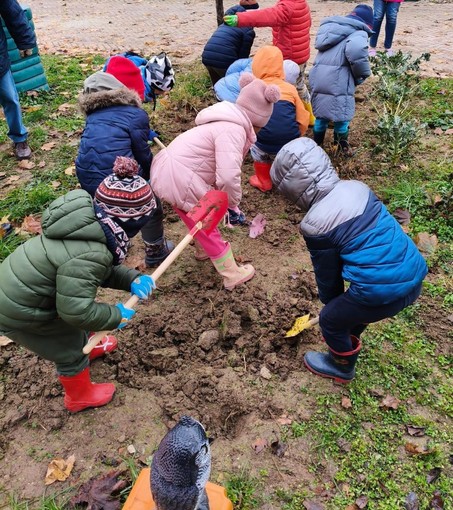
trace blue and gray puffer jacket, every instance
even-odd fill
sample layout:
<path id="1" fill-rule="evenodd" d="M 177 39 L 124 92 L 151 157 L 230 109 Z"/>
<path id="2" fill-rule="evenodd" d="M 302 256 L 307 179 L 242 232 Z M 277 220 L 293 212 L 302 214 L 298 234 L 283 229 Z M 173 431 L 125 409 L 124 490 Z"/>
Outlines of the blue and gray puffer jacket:
<path id="1" fill-rule="evenodd" d="M 348 181 L 339 179 L 327 155 L 312 139 L 299 138 L 285 145 L 277 155 L 271 169 L 271 178 L 278 191 L 306 213 L 300 225 L 300 230 L 303 235 L 310 253 L 318 286 L 320 300 L 325 304 L 344 292 L 344 281 L 350 282 L 349 295 L 358 302 L 370 306 L 378 306 L 390 303 L 407 295 L 420 285 L 427 273 L 426 263 L 415 245 L 382 203 L 364 183 L 354 180 Z"/>
<path id="2" fill-rule="evenodd" d="M 255 38 L 255 31 L 250 27 L 238 28 L 240 27 L 231 27 L 224 24 L 221 24 L 210 37 L 205 46 L 202 53 L 202 63 L 206 66 L 222 69 L 227 69 L 235 60 L 243 58 L 248 58 Z M 251 6 L 246 6 L 245 8 L 239 5 L 233 6 L 225 12 L 225 15 L 234 15 L 238 12 L 243 12 L 248 8 L 258 8 L 258 3 Z"/>
<path id="3" fill-rule="evenodd" d="M 309 74 L 309 80 L 313 110 L 315 117 L 337 121 L 351 121 L 355 111 L 355 101 L 354 97 L 356 85 L 362 83 L 371 73 L 368 57 L 368 38 L 372 31 L 365 23 L 352 17 L 335 16 L 324 19 L 321 23 L 315 42 L 315 47 L 318 51 L 312 68 Z"/>

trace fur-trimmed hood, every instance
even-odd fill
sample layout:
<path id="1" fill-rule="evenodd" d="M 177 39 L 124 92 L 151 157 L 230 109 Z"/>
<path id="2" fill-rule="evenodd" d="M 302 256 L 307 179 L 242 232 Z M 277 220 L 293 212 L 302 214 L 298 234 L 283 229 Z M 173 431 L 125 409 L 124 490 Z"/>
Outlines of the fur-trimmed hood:
<path id="1" fill-rule="evenodd" d="M 84 92 L 80 95 L 78 100 L 80 109 L 86 116 L 95 110 L 112 106 L 134 106 L 141 107 L 142 102 L 138 94 L 134 91 L 126 87 L 112 75 L 100 71 L 87 78 L 84 83 Z"/>

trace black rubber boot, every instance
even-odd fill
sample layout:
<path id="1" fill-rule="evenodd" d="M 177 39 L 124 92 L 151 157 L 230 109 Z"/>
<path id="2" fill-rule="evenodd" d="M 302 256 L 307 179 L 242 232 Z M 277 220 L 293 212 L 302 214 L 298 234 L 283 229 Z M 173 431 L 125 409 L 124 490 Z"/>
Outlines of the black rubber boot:
<path id="1" fill-rule="evenodd" d="M 338 133 L 334 131 L 334 143 L 339 149 L 342 154 L 347 157 L 352 157 L 354 156 L 354 152 L 351 147 L 348 141 L 349 132 L 343 133 Z"/>
<path id="2" fill-rule="evenodd" d="M 353 350 L 348 352 L 338 353 L 329 348 L 329 353 L 322 353 L 311 351 L 307 352 L 304 357 L 304 363 L 308 370 L 317 375 L 328 378 L 332 378 L 335 382 L 342 383 L 348 383 L 353 380 L 355 373 L 355 366 L 361 347 L 361 342 L 357 337 L 351 336 Z"/>
<path id="3" fill-rule="evenodd" d="M 165 239 L 165 237 L 163 237 L 152 243 L 150 243 L 145 241 L 145 263 L 147 267 L 155 267 L 159 265 L 170 253 L 175 247 L 174 243 Z"/>
<path id="4" fill-rule="evenodd" d="M 324 142 L 326 131 L 317 131 L 313 130 L 313 138 L 315 142 L 316 142 L 318 146 L 322 147 Z"/>

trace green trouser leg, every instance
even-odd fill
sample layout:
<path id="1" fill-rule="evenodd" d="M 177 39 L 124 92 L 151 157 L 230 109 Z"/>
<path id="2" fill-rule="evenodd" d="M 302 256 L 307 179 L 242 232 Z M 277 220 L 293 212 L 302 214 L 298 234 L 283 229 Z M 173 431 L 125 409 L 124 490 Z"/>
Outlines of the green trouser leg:
<path id="1" fill-rule="evenodd" d="M 44 359 L 54 362 L 60 375 L 71 376 L 79 373 L 89 366 L 89 357 L 81 352 L 87 341 L 87 333 L 59 319 L 43 323 L 34 324 L 34 330 L 10 330 L 2 329 L 2 333 L 19 345 L 20 345 L 33 352 Z"/>

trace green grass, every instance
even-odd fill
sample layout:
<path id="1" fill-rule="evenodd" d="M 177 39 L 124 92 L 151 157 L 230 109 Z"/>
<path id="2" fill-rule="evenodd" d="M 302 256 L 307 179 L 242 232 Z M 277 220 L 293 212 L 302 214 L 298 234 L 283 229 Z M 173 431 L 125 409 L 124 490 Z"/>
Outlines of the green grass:
<path id="1" fill-rule="evenodd" d="M 249 476 L 247 472 L 244 469 L 241 473 L 233 474 L 228 480 L 226 484 L 227 495 L 233 504 L 235 510 L 251 510 L 259 508 L 259 500 L 257 495 L 259 487 L 259 480 Z"/>
<path id="2" fill-rule="evenodd" d="M 419 110 L 418 114 L 422 121 L 427 123 L 430 128 L 440 128 L 444 130 L 453 128 L 453 78 L 438 79 L 432 78 L 428 78 L 421 81 L 421 98 L 426 101 L 419 103 Z"/>
<path id="3" fill-rule="evenodd" d="M 401 507 L 411 489 L 416 492 L 422 508 L 427 508 L 434 490 L 441 490 L 446 508 L 453 503 L 453 493 L 448 478 L 451 474 L 448 445 L 453 430 L 447 428 L 442 417 L 453 415 L 453 395 L 451 381 L 444 370 L 452 361 L 436 355 L 436 344 L 412 326 L 413 317 L 401 314 L 396 319 L 371 327 L 364 335 L 363 348 L 359 360 L 357 377 L 343 392 L 352 402 L 352 409 L 345 409 L 340 406 L 341 395 L 321 392 L 317 398 L 317 409 L 309 421 L 292 424 L 288 437 L 305 437 L 311 440 L 313 461 L 310 468 L 316 476 L 328 460 L 336 466 L 334 483 L 338 490 L 325 507 L 332 510 L 352 505 L 359 496 L 365 495 L 369 498 L 368 509 L 391 510 Z M 412 440 L 406 432 L 406 425 L 426 426 L 426 441 L 431 454 L 410 456 L 403 446 Z M 296 503 L 308 496 L 297 491 L 292 494 L 279 495 L 288 509 L 304 508 Z M 380 406 L 385 395 L 392 395 L 401 401 L 397 409 L 390 409 Z M 438 480 L 431 484 L 426 481 L 427 472 L 437 466 L 442 472 Z M 410 408 L 420 406 L 430 410 L 430 416 L 419 414 Z"/>

